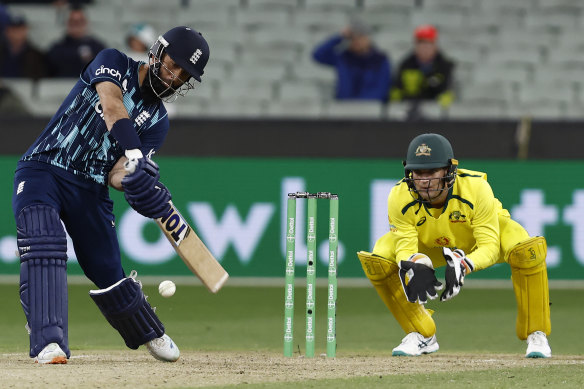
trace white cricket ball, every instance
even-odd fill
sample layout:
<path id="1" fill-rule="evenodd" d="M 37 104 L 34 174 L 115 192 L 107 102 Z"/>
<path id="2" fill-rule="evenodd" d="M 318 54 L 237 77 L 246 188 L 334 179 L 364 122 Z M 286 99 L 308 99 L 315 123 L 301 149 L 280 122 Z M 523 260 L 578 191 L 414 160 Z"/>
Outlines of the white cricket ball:
<path id="1" fill-rule="evenodd" d="M 409 259 L 412 261 L 421 264 L 423 264 L 433 269 L 433 264 L 430 258 L 426 255 L 421 253 L 417 253 Z"/>
<path id="2" fill-rule="evenodd" d="M 158 288 L 160 295 L 166 298 L 173 296 L 176 290 L 176 286 L 175 283 L 169 280 L 165 280 L 160 283 Z"/>

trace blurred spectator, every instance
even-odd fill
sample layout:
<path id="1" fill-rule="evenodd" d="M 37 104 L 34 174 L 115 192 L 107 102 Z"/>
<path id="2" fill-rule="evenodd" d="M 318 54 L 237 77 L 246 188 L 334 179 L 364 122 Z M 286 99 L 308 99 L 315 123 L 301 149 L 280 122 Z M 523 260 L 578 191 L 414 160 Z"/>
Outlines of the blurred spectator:
<path id="1" fill-rule="evenodd" d="M 454 98 L 452 87 L 453 79 L 454 63 L 448 59 L 442 54 L 437 45 L 438 31 L 433 25 L 423 25 L 416 28 L 414 32 L 415 47 L 400 64 L 393 88 L 390 95 L 391 101 L 410 100 L 415 102 L 422 100 L 436 100 L 444 107 L 450 106 Z"/>
<path id="2" fill-rule="evenodd" d="M 94 2 L 94 0 L 3 0 L 3 3 L 8 4 L 12 3 L 19 4 L 51 4 L 57 6 L 64 4 L 70 4 L 74 5 L 81 4 L 89 4 Z"/>
<path id="3" fill-rule="evenodd" d="M 150 48 L 157 38 L 154 28 L 147 24 L 143 23 L 139 23 L 132 26 L 131 27 L 126 38 L 126 44 L 128 49 L 126 54 L 137 61 L 142 61 L 147 63 L 149 58 L 148 54 Z"/>
<path id="4" fill-rule="evenodd" d="M 4 41 L 0 41 L 0 77 L 15 78 L 29 78 L 37 80 L 42 77 L 46 76 L 47 71 L 45 58 L 44 54 L 29 41 L 28 32 L 28 26 L 25 18 L 21 16 L 12 16 L 9 21 L 4 32 L 5 37 Z"/>
<path id="5" fill-rule="evenodd" d="M 2 40 L 2 36 L 4 28 L 8 24 L 9 20 L 9 15 L 8 11 L 4 5 L 0 3 L 0 40 Z"/>
<path id="6" fill-rule="evenodd" d="M 27 114 L 28 113 L 28 109 L 18 96 L 7 86 L 3 84 L 2 79 L 0 79 L 0 116 L 11 116 Z"/>
<path id="7" fill-rule="evenodd" d="M 334 67 L 337 74 L 337 82 L 335 95 L 336 99 L 341 100 L 349 99 L 386 101 L 391 79 L 390 61 L 387 55 L 375 47 L 371 39 L 369 29 L 359 21 L 354 21 L 340 33 L 329 38 L 317 47 L 313 53 L 313 59 L 322 64 Z"/>
<path id="8" fill-rule="evenodd" d="M 88 32 L 88 21 L 83 9 L 79 6 L 73 6 L 68 16 L 65 36 L 51 47 L 47 54 L 50 75 L 54 77 L 78 77 L 85 65 L 91 61 L 99 52 L 106 47 L 103 43 L 92 36 Z"/>

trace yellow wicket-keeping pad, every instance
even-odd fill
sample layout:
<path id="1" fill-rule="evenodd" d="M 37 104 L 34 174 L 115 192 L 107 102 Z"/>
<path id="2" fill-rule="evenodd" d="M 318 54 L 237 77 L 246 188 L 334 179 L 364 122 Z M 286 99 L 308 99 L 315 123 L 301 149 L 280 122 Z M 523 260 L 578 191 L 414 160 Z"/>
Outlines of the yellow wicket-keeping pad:
<path id="1" fill-rule="evenodd" d="M 518 307 L 516 330 L 518 338 L 524 340 L 534 331 L 541 331 L 549 336 L 551 329 L 549 303 L 549 292 L 546 262 L 547 248 L 545 237 L 533 237 L 518 244 L 509 251 L 508 262 L 511 268 L 513 285 Z"/>
<path id="2" fill-rule="evenodd" d="M 357 255 L 362 265 L 363 270 L 375 288 L 382 300 L 391 312 L 402 328 L 407 333 L 414 332 L 418 332 L 425 337 L 430 337 L 434 335 L 436 331 L 435 323 L 431 316 L 432 311 L 425 309 L 423 305 L 416 303 L 410 303 L 407 299 L 403 290 L 398 274 L 399 268 L 396 263 L 374 254 L 360 250 Z"/>

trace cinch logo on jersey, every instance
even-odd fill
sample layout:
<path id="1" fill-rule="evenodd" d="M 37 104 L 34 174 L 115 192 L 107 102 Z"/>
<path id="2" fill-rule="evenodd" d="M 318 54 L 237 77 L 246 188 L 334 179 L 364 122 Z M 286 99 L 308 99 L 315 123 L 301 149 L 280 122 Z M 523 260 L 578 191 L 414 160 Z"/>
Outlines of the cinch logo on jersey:
<path id="1" fill-rule="evenodd" d="M 146 111 L 142 111 L 137 117 L 135 120 L 136 125 L 140 126 L 141 125 L 150 117 L 150 114 Z"/>
<path id="2" fill-rule="evenodd" d="M 202 51 L 199 49 L 197 49 L 190 58 L 190 62 L 193 62 L 191 63 L 196 64 L 202 54 Z"/>
<path id="3" fill-rule="evenodd" d="M 96 70 L 95 75 L 98 76 L 102 74 L 108 74 L 114 77 L 115 77 L 120 81 L 122 76 L 120 72 L 118 70 L 104 67 L 102 64 L 101 67 Z"/>

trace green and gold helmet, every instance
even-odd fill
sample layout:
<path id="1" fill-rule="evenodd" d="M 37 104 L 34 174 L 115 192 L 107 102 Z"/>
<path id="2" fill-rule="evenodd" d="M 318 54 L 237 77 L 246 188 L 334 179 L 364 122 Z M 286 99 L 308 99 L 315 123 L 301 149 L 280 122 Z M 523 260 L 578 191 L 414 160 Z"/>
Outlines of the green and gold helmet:
<path id="1" fill-rule="evenodd" d="M 444 189 L 450 189 L 454 183 L 458 166 L 458 162 L 454 157 L 453 149 L 450 143 L 444 136 L 434 133 L 426 133 L 416 136 L 410 143 L 407 152 L 406 159 L 403 161 L 405 173 L 405 180 L 411 191 L 417 193 L 412 176 L 412 170 L 420 170 L 442 168 L 448 168 L 447 172 L 443 179 L 445 184 Z"/>

